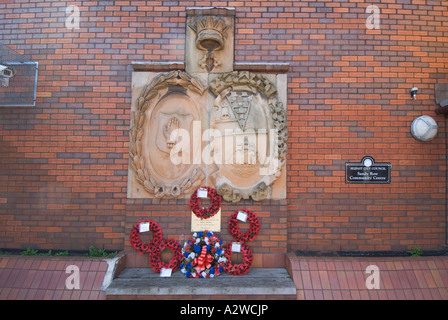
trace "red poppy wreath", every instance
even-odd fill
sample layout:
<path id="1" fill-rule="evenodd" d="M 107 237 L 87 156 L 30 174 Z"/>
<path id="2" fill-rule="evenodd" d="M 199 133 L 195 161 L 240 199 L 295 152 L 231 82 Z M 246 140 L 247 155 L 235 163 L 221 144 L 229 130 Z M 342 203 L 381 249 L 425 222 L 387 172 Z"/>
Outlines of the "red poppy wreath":
<path id="1" fill-rule="evenodd" d="M 241 209 L 243 210 L 238 210 L 233 213 L 229 220 L 228 227 L 229 225 L 229 232 L 237 242 L 241 242 L 243 243 L 254 240 L 254 238 L 258 235 L 260 228 L 260 222 L 257 215 L 252 211 L 245 209 Z M 247 219 L 246 221 L 250 222 L 250 228 L 244 233 L 239 229 L 237 216 L 240 211 L 247 213 Z"/>
<path id="2" fill-rule="evenodd" d="M 182 257 L 181 246 L 176 240 L 171 240 L 163 239 L 159 245 L 150 253 L 149 257 L 149 261 L 153 270 L 158 273 L 160 273 L 162 268 L 168 269 L 172 269 L 174 273 L 180 265 Z M 171 260 L 167 263 L 161 260 L 161 254 L 164 249 L 169 249 L 173 252 L 173 256 Z"/>
<path id="3" fill-rule="evenodd" d="M 163 238 L 162 235 L 162 229 L 158 223 L 149 219 L 145 219 L 147 220 L 142 220 L 135 224 L 130 234 L 130 242 L 132 247 L 140 253 L 138 254 L 148 253 L 152 252 L 156 248 L 158 247 Z M 140 224 L 149 222 L 150 226 L 149 230 L 153 233 L 153 237 L 151 241 L 146 243 L 143 243 L 140 238 Z"/>
<path id="4" fill-rule="evenodd" d="M 210 187 L 202 187 L 195 190 L 191 196 L 190 203 L 190 207 L 193 213 L 199 218 L 203 219 L 207 219 L 215 215 L 219 210 L 221 205 L 222 199 L 218 194 L 216 190 Z M 207 208 L 203 208 L 200 204 L 200 199 L 197 195 L 199 189 L 207 189 L 207 197 L 211 199 L 211 205 Z"/>
<path id="5" fill-rule="evenodd" d="M 227 244 L 224 251 L 227 262 L 224 268 L 225 272 L 231 275 L 237 276 L 246 274 L 249 270 L 253 261 L 253 256 L 251 250 L 247 244 L 241 244 L 241 248 L 240 252 L 243 256 L 243 262 L 240 264 L 233 264 L 230 258 L 232 251 L 232 243 Z"/>

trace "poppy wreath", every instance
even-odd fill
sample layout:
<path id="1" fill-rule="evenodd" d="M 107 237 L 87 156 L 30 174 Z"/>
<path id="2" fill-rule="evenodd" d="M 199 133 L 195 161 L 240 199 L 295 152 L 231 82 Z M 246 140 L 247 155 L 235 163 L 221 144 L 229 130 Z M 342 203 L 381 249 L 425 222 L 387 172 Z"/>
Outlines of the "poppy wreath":
<path id="1" fill-rule="evenodd" d="M 229 228 L 229 233 L 234 237 L 235 241 L 243 243 L 254 240 L 254 238 L 258 235 L 261 225 L 257 215 L 252 211 L 245 209 L 241 209 L 243 210 L 238 210 L 233 213 L 229 220 L 228 226 Z M 247 220 L 250 224 L 250 228 L 244 233 L 239 229 L 237 216 L 239 211 L 243 211 L 243 212 L 247 213 Z"/>
<path id="2" fill-rule="evenodd" d="M 224 246 L 225 255 L 227 262 L 224 268 L 225 272 L 231 275 L 238 276 L 246 274 L 249 270 L 253 261 L 253 257 L 252 252 L 250 248 L 247 244 L 242 243 L 240 252 L 243 256 L 243 262 L 240 264 L 232 264 L 230 257 L 232 253 L 232 242 Z"/>
<path id="3" fill-rule="evenodd" d="M 154 248 L 158 247 L 163 238 L 162 235 L 162 229 L 158 223 L 149 219 L 145 219 L 147 220 L 142 220 L 135 224 L 130 234 L 130 240 L 131 246 L 141 254 L 145 253 L 149 253 L 154 250 Z M 145 223 L 150 222 L 150 230 L 153 234 L 153 237 L 151 241 L 147 243 L 143 243 L 140 238 L 140 234 L 139 229 L 140 223 Z"/>
<path id="4" fill-rule="evenodd" d="M 182 261 L 180 266 L 182 274 L 183 272 L 187 278 L 212 278 L 221 274 L 227 261 L 225 256 L 224 249 L 222 249 L 222 240 L 210 231 L 205 231 L 201 232 L 195 232 L 190 240 L 185 243 L 182 249 Z"/>
<path id="5" fill-rule="evenodd" d="M 163 239 L 158 246 L 155 246 L 154 250 L 151 251 L 149 257 L 149 261 L 153 270 L 158 273 L 160 273 L 162 268 L 170 269 L 174 272 L 179 266 L 182 258 L 181 249 L 181 245 L 175 240 L 171 240 Z M 161 254 L 164 249 L 169 249 L 173 252 L 173 256 L 171 260 L 167 263 L 161 261 Z"/>
<path id="6" fill-rule="evenodd" d="M 207 208 L 203 208 L 200 204 L 200 198 L 198 198 L 197 193 L 200 188 L 196 189 L 191 196 L 190 203 L 190 207 L 193 213 L 199 218 L 203 219 L 207 219 L 215 215 L 219 210 L 221 205 L 222 199 L 215 189 L 210 187 L 200 187 L 207 190 L 207 197 L 211 199 L 211 205 Z"/>

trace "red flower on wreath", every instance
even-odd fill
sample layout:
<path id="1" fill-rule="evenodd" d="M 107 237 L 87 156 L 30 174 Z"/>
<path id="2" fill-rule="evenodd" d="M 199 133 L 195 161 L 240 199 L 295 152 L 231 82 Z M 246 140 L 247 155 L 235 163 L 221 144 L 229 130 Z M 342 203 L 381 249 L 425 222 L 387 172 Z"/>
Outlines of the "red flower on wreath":
<path id="1" fill-rule="evenodd" d="M 253 261 L 253 256 L 251 250 L 247 244 L 241 244 L 241 250 L 240 252 L 243 256 L 243 262 L 240 264 L 232 264 L 230 257 L 232 253 L 231 249 L 232 247 L 232 243 L 230 243 L 225 246 L 225 255 L 227 262 L 224 268 L 225 272 L 231 275 L 237 276 L 246 274 L 249 270 Z"/>
<path id="2" fill-rule="evenodd" d="M 158 223 L 149 219 L 145 219 L 147 220 L 142 220 L 135 224 L 132 229 L 130 235 L 130 242 L 132 247 L 140 253 L 138 254 L 148 253 L 153 252 L 154 248 L 158 247 L 163 238 L 162 235 L 162 229 Z M 153 237 L 151 241 L 146 243 L 143 243 L 140 238 L 140 224 L 148 222 L 150 223 L 150 230 L 153 234 Z"/>
<path id="3" fill-rule="evenodd" d="M 175 240 L 171 240 L 163 239 L 159 246 L 155 247 L 155 249 L 150 253 L 149 258 L 150 263 L 152 268 L 155 272 L 160 273 L 162 268 L 168 269 L 172 269 L 173 272 L 176 271 L 180 264 L 182 258 L 181 245 Z M 171 260 L 167 263 L 161 260 L 161 254 L 164 249 L 169 249 L 173 252 L 173 256 Z"/>
<path id="4" fill-rule="evenodd" d="M 258 235 L 261 225 L 257 215 L 252 211 L 245 209 L 241 209 L 243 210 L 238 210 L 233 213 L 229 220 L 228 227 L 229 225 L 229 233 L 234 237 L 235 241 L 243 243 L 254 240 L 254 238 Z M 243 211 L 243 212 L 247 213 L 247 220 L 250 224 L 250 228 L 244 233 L 239 229 L 237 216 L 239 211 Z"/>
<path id="5" fill-rule="evenodd" d="M 197 197 L 197 192 L 199 188 L 195 190 L 191 196 L 190 203 L 190 207 L 193 213 L 199 218 L 203 219 L 207 219 L 215 215 L 219 210 L 221 205 L 222 199 L 218 194 L 216 190 L 210 187 L 200 187 L 207 190 L 207 194 L 208 198 L 211 198 L 211 205 L 207 208 L 203 208 L 200 204 L 200 198 Z"/>

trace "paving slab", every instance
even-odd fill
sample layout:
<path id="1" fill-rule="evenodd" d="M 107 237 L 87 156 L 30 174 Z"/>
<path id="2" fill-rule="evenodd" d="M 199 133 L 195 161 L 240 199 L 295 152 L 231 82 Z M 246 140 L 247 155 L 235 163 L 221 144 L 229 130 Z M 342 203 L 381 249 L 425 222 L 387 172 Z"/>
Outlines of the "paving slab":
<path id="1" fill-rule="evenodd" d="M 149 268 L 126 268 L 112 282 L 106 290 L 107 295 L 202 295 L 296 295 L 296 288 L 286 269 L 280 268 L 253 268 L 246 274 L 242 276 L 232 276 L 224 273 L 214 278 L 198 279 L 186 278 L 184 274 L 180 272 L 173 273 L 171 277 L 163 278 L 160 275 Z"/>

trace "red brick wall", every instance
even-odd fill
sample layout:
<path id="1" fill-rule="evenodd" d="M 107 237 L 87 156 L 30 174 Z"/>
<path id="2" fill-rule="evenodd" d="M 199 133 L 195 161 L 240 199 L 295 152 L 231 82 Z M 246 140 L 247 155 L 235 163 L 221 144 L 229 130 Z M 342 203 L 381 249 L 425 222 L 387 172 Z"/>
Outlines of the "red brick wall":
<path id="1" fill-rule="evenodd" d="M 39 63 L 38 100 L 35 108 L 1 108 L 0 114 L 0 248 L 86 249 L 91 245 L 101 248 L 131 250 L 127 241 L 131 226 L 140 219 L 152 217 L 162 226 L 165 237 L 181 239 L 189 235 L 188 201 L 182 200 L 134 200 L 126 198 L 131 94 L 131 61 L 184 61 L 186 7 L 211 6 L 236 7 L 235 62 L 290 62 L 288 77 L 288 126 L 289 134 L 287 170 L 288 199 L 283 201 L 246 202 L 223 206 L 223 226 L 232 212 L 242 206 L 253 209 L 261 216 L 262 230 L 251 246 L 256 256 L 256 265 L 275 265 L 279 255 L 292 250 L 403 250 L 417 245 L 424 249 L 440 249 L 446 242 L 446 158 L 445 121 L 443 116 L 435 116 L 434 83 L 448 82 L 448 3 L 441 1 L 222 1 L 218 2 L 200 1 L 39 1 L 0 1 L 0 41 Z M 392 183 L 388 185 L 366 185 L 346 184 L 344 174 L 345 162 L 359 161 L 365 155 L 392 164 Z M 432 115 L 440 127 L 437 138 L 427 143 L 418 142 L 409 134 L 412 119 L 424 114 Z M 78 5 L 81 17 L 80 30 L 70 30 L 65 27 L 67 5 Z M 365 8 L 373 3 L 381 9 L 379 30 L 367 30 Z M 416 101 L 410 100 L 409 91 L 412 86 L 420 87 Z M 231 239 L 225 229 L 222 235 L 225 242 Z"/>

